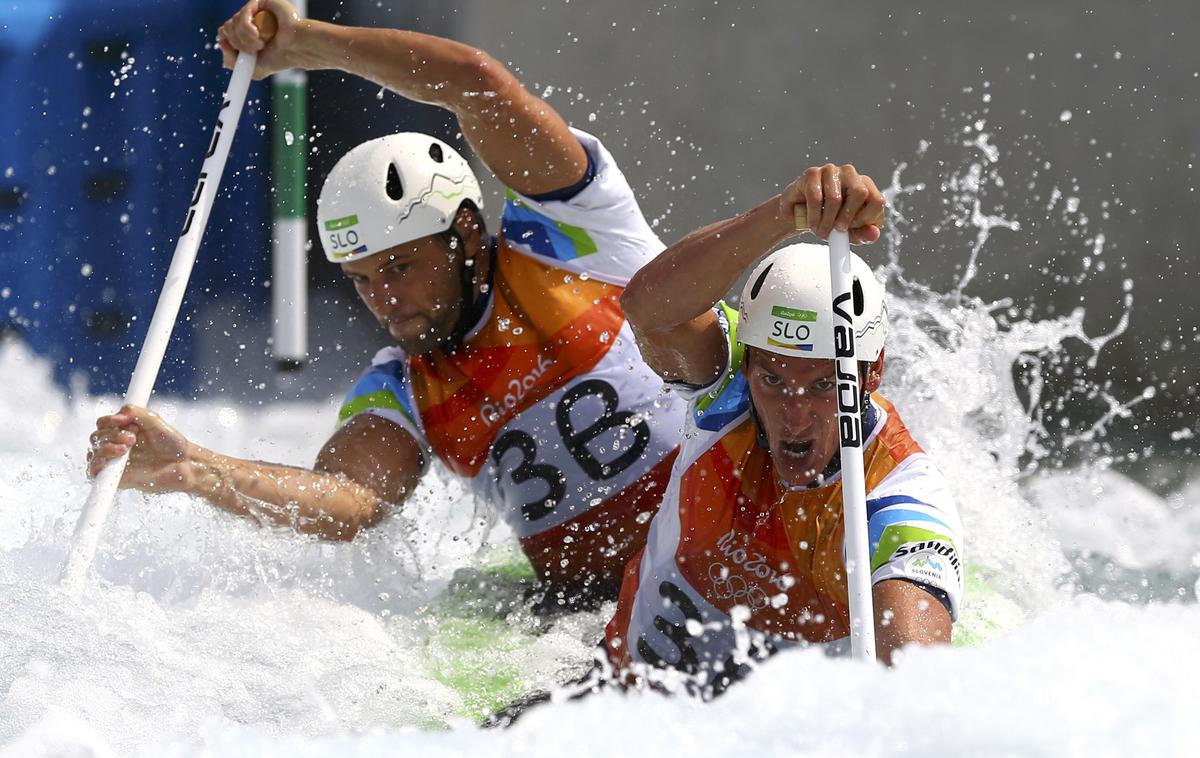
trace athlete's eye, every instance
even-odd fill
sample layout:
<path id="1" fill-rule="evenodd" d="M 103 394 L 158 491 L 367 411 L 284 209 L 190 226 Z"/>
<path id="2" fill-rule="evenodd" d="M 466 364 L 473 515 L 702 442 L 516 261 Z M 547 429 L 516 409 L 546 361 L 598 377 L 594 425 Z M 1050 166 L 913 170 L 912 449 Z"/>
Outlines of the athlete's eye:
<path id="1" fill-rule="evenodd" d="M 776 375 L 768 373 L 762 373 L 761 378 L 762 382 L 768 386 L 778 386 L 782 383 L 782 379 Z"/>
<path id="2" fill-rule="evenodd" d="M 819 392 L 824 392 L 832 390 L 837 386 L 833 379 L 820 379 L 813 383 L 812 388 Z"/>

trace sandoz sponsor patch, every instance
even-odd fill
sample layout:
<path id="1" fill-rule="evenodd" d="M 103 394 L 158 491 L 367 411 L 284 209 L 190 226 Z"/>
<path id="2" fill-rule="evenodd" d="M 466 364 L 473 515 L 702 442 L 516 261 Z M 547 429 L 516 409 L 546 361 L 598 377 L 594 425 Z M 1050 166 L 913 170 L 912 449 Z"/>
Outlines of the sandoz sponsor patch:
<path id="1" fill-rule="evenodd" d="M 893 558 L 909 557 L 905 564 L 905 570 L 914 578 L 921 578 L 922 574 L 932 580 L 943 581 L 947 574 L 947 568 L 953 569 L 955 578 L 961 581 L 961 567 L 957 552 L 951 544 L 942 540 L 929 540 L 901 545 L 894 553 Z"/>

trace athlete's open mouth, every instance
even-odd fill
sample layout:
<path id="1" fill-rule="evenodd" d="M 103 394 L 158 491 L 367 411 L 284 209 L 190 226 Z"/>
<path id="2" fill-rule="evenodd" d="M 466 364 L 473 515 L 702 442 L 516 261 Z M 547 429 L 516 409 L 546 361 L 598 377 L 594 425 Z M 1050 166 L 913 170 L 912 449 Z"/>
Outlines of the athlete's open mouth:
<path id="1" fill-rule="evenodd" d="M 813 447 L 813 443 L 810 439 L 806 441 L 794 441 L 784 442 L 781 447 L 783 455 L 798 460 L 804 459 L 811 451 Z"/>

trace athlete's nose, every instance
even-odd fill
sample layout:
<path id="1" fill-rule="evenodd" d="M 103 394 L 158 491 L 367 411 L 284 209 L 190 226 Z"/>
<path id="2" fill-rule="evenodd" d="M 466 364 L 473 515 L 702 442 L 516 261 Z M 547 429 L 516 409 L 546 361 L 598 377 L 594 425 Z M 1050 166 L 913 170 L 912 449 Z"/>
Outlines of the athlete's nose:
<path id="1" fill-rule="evenodd" d="M 811 427 L 816 412 L 811 397 L 801 388 L 787 393 L 781 413 L 786 429 L 790 432 L 800 431 Z"/>
<path id="2" fill-rule="evenodd" d="M 397 288 L 391 283 L 386 280 L 375 280 L 370 283 L 368 291 L 372 306 L 376 308 L 394 305 L 398 300 L 398 295 Z"/>

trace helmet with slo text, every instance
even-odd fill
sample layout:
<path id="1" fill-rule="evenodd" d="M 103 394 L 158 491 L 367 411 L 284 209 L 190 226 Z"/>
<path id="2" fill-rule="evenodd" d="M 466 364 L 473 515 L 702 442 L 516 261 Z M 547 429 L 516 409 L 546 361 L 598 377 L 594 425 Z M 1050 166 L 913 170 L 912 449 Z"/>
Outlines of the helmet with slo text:
<path id="1" fill-rule="evenodd" d="M 742 292 L 737 329 L 738 340 L 744 344 L 786 356 L 820 359 L 835 359 L 829 248 L 823 245 L 808 243 L 795 243 L 780 248 L 763 259 L 754 269 Z M 856 358 L 861 361 L 875 361 L 882 351 L 888 332 L 888 318 L 883 288 L 868 265 L 852 252 L 854 322 Z"/>
<path id="2" fill-rule="evenodd" d="M 429 135 L 413 132 L 405 132 L 370 140 L 350 150 L 334 166 L 323 185 L 318 201 L 318 223 L 323 247 L 328 261 L 339 263 L 357 260 L 410 241 L 448 231 L 463 201 L 471 201 L 477 210 L 483 208 L 482 193 L 478 180 L 465 158 L 445 142 Z"/>

